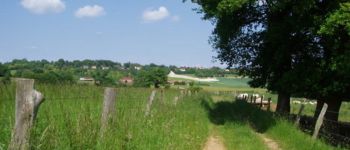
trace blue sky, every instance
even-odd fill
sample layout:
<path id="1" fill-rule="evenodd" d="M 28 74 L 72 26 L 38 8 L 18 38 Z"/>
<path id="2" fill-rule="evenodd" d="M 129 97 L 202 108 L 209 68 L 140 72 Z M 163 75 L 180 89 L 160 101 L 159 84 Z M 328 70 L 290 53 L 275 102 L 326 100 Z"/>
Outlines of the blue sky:
<path id="1" fill-rule="evenodd" d="M 14 59 L 18 59 L 25 58 L 31 60 L 38 60 L 42 59 L 55 60 L 61 58 L 70 60 L 83 59 L 106 59 L 121 62 L 134 62 L 144 64 L 152 63 L 169 65 L 190 66 L 219 66 L 219 63 L 212 63 L 212 57 L 216 55 L 208 43 L 208 38 L 214 26 L 210 22 L 201 20 L 201 15 L 194 12 L 192 9 L 197 7 L 190 3 L 182 3 L 182 0 L 148 0 L 128 1 L 106 0 L 2 0 L 0 7 L 0 61 L 5 62 Z"/>

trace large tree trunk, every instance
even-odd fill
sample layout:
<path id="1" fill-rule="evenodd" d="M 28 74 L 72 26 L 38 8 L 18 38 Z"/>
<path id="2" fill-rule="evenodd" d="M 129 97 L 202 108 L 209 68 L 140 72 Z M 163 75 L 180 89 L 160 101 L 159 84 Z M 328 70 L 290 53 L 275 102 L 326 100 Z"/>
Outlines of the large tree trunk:
<path id="1" fill-rule="evenodd" d="M 278 99 L 277 103 L 276 112 L 280 114 L 289 114 L 290 112 L 290 94 L 284 92 L 280 92 L 279 90 L 278 95 Z"/>
<path id="2" fill-rule="evenodd" d="M 326 103 L 328 104 L 328 108 L 325 115 L 325 119 L 333 121 L 338 121 L 339 113 L 339 112 L 341 105 L 342 101 L 338 99 L 335 99 L 331 100 L 327 100 Z M 317 106 L 314 114 L 314 118 L 316 118 L 318 117 L 323 105 L 325 101 L 319 100 L 317 102 Z"/>

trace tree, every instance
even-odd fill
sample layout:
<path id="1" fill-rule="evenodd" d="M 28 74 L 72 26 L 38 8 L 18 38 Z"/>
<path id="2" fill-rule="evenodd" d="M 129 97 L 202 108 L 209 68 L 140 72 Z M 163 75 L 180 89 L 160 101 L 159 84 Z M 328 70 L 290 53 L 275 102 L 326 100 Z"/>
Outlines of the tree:
<path id="1" fill-rule="evenodd" d="M 1 76 L 0 80 L 0 84 L 1 82 L 5 83 L 8 83 L 10 80 L 10 74 L 7 66 L 0 63 L 0 78 Z"/>
<path id="2" fill-rule="evenodd" d="M 98 84 L 101 85 L 115 85 L 116 83 L 116 81 L 112 78 L 109 76 L 109 71 L 105 71 L 99 70 L 101 71 L 97 71 L 92 73 L 92 77 L 97 81 L 98 81 Z"/>
<path id="3" fill-rule="evenodd" d="M 163 69 L 156 67 L 158 68 L 152 68 L 148 70 L 141 70 L 137 75 L 135 81 L 135 85 L 137 86 L 148 87 L 152 85 L 154 85 L 155 88 L 159 88 L 162 84 L 163 86 L 167 84 L 167 72 Z"/>
<path id="4" fill-rule="evenodd" d="M 289 113 L 290 109 L 289 102 L 290 94 L 279 82 L 285 73 L 291 69 L 291 56 L 288 48 L 291 29 L 285 29 L 288 24 L 288 18 L 285 14 L 290 13 L 291 8 L 286 8 L 287 4 L 280 2 L 274 1 L 274 4 L 263 1 L 233 0 L 222 0 L 218 1 L 202 0 L 197 2 L 201 7 L 200 12 L 204 13 L 204 19 L 212 20 L 215 24 L 215 28 L 210 39 L 213 48 L 217 50 L 218 55 L 217 57 L 221 62 L 225 62 L 229 67 L 236 66 L 241 75 L 248 75 L 252 80 L 249 84 L 254 87 L 267 87 L 269 90 L 278 92 L 278 100 L 277 111 L 283 113 Z"/>
<path id="5" fill-rule="evenodd" d="M 338 9 L 330 12 L 321 26 L 318 32 L 321 38 L 320 42 L 323 46 L 321 51 L 324 51 L 324 56 L 319 65 L 320 71 L 316 72 L 319 76 L 314 82 L 318 83 L 315 89 L 313 89 L 312 93 L 319 95 L 318 98 L 319 99 L 315 113 L 315 117 L 318 115 L 322 107 L 323 103 L 327 103 L 329 107 L 325 117 L 330 120 L 338 120 L 339 112 L 341 105 L 342 101 L 349 101 L 350 99 L 349 90 L 350 92 L 350 46 L 350 2 L 338 4 Z"/>
<path id="6" fill-rule="evenodd" d="M 1 76 L 5 76 L 5 75 L 7 71 L 7 67 L 4 65 L 0 63 L 0 78 Z"/>
<path id="7" fill-rule="evenodd" d="M 325 88 L 320 79 L 325 79 L 318 72 L 323 72 L 328 69 L 321 66 L 323 61 L 327 55 L 324 50 L 327 44 L 323 43 L 323 37 L 318 34 L 319 24 L 324 22 L 328 14 L 339 8 L 339 3 L 344 1 L 339 0 L 331 1 L 323 0 L 319 1 L 313 0 L 300 0 L 296 1 L 284 0 L 218 0 L 214 1 L 210 0 L 195 0 L 194 2 L 200 5 L 198 12 L 205 14 L 203 19 L 212 21 L 215 25 L 210 41 L 214 49 L 216 49 L 218 54 L 217 59 L 225 63 L 229 66 L 237 66 L 240 74 L 247 75 L 253 80 L 249 84 L 254 87 L 266 87 L 268 90 L 278 92 L 278 97 L 277 112 L 284 113 L 289 113 L 290 109 L 290 97 L 294 94 L 301 96 L 321 98 L 316 91 Z"/>

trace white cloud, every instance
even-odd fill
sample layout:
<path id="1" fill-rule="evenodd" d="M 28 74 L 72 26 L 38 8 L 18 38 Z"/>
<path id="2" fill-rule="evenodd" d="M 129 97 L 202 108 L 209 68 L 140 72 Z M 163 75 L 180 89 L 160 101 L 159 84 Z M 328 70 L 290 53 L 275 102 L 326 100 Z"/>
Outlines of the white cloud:
<path id="1" fill-rule="evenodd" d="M 143 17 L 142 15 L 143 21 L 148 22 L 153 22 L 162 20 L 168 17 L 169 17 L 170 14 L 166 7 L 162 6 L 157 9 L 149 9 L 143 12 Z"/>
<path id="2" fill-rule="evenodd" d="M 100 5 L 95 5 L 91 6 L 87 5 L 88 6 L 85 6 L 81 8 L 80 8 L 75 12 L 75 16 L 79 18 L 90 17 L 96 17 L 101 16 L 105 14 L 106 14 L 106 13 L 103 7 L 99 6 Z"/>
<path id="3" fill-rule="evenodd" d="M 61 12 L 65 9 L 65 5 L 63 1 L 61 0 L 22 0 L 21 3 L 22 6 L 32 12 L 36 14 L 43 14 L 49 12 L 51 12 L 56 13 Z"/>

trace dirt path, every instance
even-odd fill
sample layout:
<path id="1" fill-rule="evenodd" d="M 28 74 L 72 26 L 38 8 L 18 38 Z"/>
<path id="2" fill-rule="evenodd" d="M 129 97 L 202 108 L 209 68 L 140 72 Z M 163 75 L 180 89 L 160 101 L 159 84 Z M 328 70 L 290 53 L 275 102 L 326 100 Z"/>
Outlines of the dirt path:
<path id="1" fill-rule="evenodd" d="M 217 136 L 213 134 L 214 135 L 209 136 L 209 137 L 203 149 L 204 150 L 226 150 L 226 148 L 223 143 L 220 139 L 221 138 Z"/>
<path id="2" fill-rule="evenodd" d="M 270 150 L 283 150 L 279 147 L 278 143 L 271 139 L 267 137 L 263 134 L 257 133 L 259 136 L 260 137 L 264 140 L 263 141 L 267 146 Z"/>

